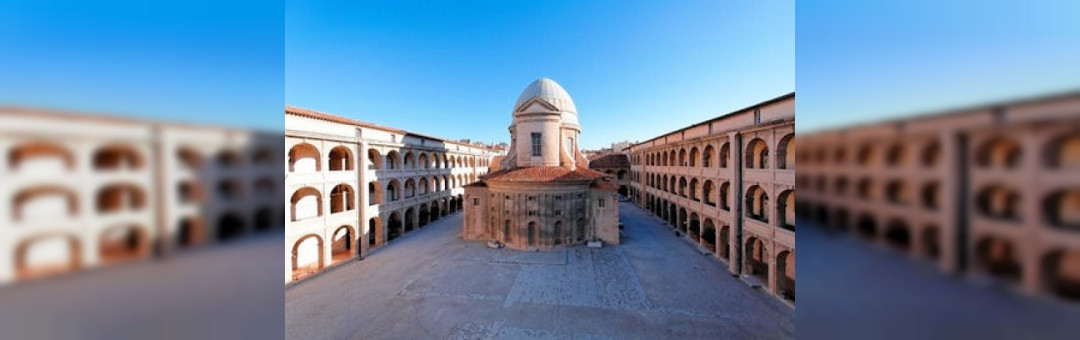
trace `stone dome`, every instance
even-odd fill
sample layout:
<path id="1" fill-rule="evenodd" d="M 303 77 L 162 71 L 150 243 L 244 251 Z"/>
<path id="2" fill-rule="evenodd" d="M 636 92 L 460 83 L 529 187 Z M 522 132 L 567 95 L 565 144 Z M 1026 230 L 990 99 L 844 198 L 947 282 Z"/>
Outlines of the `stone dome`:
<path id="1" fill-rule="evenodd" d="M 562 113 L 573 113 L 574 122 L 576 123 L 576 108 L 573 101 L 567 91 L 554 81 L 547 78 L 540 78 L 531 83 L 520 95 L 515 104 L 514 109 L 515 112 L 522 109 L 522 105 L 534 98 L 539 98 L 554 106 Z"/>

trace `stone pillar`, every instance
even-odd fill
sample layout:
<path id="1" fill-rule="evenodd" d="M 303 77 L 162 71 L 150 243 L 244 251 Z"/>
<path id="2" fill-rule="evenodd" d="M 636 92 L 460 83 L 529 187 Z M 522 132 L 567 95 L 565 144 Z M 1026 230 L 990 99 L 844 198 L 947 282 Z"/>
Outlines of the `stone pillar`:
<path id="1" fill-rule="evenodd" d="M 764 284 L 767 286 L 769 292 L 774 295 L 778 295 L 777 288 L 777 270 L 776 255 L 779 254 L 779 250 L 775 245 L 775 243 L 769 242 L 772 253 L 763 255 L 767 256 L 766 260 L 768 265 L 767 274 L 767 283 Z"/>
<path id="2" fill-rule="evenodd" d="M 728 194 L 729 198 L 729 205 L 733 214 L 730 239 L 732 244 L 729 265 L 729 270 L 735 277 L 744 273 L 742 244 L 743 236 L 743 212 L 744 206 L 743 202 L 742 163 L 742 136 L 737 132 L 728 132 L 729 148 L 729 154 L 732 159 L 728 159 L 728 169 L 731 180 L 731 186 Z"/>

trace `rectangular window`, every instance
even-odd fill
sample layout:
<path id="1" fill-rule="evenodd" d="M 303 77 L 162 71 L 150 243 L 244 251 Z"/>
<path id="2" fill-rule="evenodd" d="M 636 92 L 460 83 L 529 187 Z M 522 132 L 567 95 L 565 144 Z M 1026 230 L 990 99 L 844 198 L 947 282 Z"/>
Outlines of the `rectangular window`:
<path id="1" fill-rule="evenodd" d="M 599 199 L 598 203 L 599 207 L 603 208 L 604 206 L 605 208 L 605 200 L 603 199 Z"/>
<path id="2" fill-rule="evenodd" d="M 534 196 L 528 196 L 528 200 L 533 201 L 531 200 L 535 200 L 536 197 Z"/>
<path id="3" fill-rule="evenodd" d="M 561 210 L 555 210 L 554 215 L 557 216 L 561 216 Z"/>
<path id="4" fill-rule="evenodd" d="M 529 211 L 528 214 L 528 216 L 534 216 L 538 213 L 535 211 Z"/>
<path id="5" fill-rule="evenodd" d="M 554 196 L 554 199 L 557 200 L 561 200 L 562 198 L 562 196 L 561 195 L 558 195 Z"/>
<path id="6" fill-rule="evenodd" d="M 473 202 L 474 206 L 479 205 L 479 199 L 477 198 L 473 198 Z"/>
<path id="7" fill-rule="evenodd" d="M 754 124 L 760 124 L 761 122 L 761 113 L 760 109 L 756 109 L 754 113 Z"/>
<path id="8" fill-rule="evenodd" d="M 531 133 L 531 155 L 535 157 L 541 156 L 541 133 Z"/>

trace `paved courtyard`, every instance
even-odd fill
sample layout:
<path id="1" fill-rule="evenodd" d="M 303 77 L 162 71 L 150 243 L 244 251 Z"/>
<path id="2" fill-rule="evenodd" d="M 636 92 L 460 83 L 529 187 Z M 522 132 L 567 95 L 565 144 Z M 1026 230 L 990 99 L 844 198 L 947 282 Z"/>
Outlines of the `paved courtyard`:
<path id="1" fill-rule="evenodd" d="M 745 285 L 727 273 L 724 266 L 673 235 L 660 221 L 628 203 L 621 203 L 620 214 L 625 226 L 623 246 L 599 248 L 573 247 L 547 252 L 527 252 L 489 249 L 482 243 L 460 240 L 462 214 L 449 216 L 398 240 L 361 261 L 350 262 L 286 289 L 285 295 L 286 337 L 295 339 L 382 338 L 520 339 L 529 338 L 584 339 L 666 338 L 791 338 L 795 337 L 794 309 Z"/>

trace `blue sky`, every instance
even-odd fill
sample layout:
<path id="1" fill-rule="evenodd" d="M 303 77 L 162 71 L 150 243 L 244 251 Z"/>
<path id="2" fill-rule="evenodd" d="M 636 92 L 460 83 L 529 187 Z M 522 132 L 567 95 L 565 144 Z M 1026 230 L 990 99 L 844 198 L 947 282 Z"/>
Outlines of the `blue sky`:
<path id="1" fill-rule="evenodd" d="M 798 7 L 797 56 L 798 99 L 796 131 L 804 132 L 928 113 L 1005 100 L 1080 90 L 1080 1 L 941 1 L 921 0 L 888 2 L 825 0 L 800 3 Z"/>
<path id="2" fill-rule="evenodd" d="M 560 83 L 575 100 L 583 127 L 582 148 L 599 148 L 621 140 L 642 140 L 795 90 L 795 2 L 772 1 L 611 1 L 288 1 L 285 6 L 285 103 L 446 138 L 468 138 L 489 142 L 507 141 L 512 106 L 521 90 L 538 77 L 549 77 Z"/>
<path id="3" fill-rule="evenodd" d="M 282 131 L 281 109 L 283 92 L 283 1 L 237 1 L 223 2 L 208 0 L 164 1 L 15 1 L 0 1 L 0 44 L 5 47 L 0 56 L 0 104 L 78 110 L 154 119 L 256 128 Z"/>

